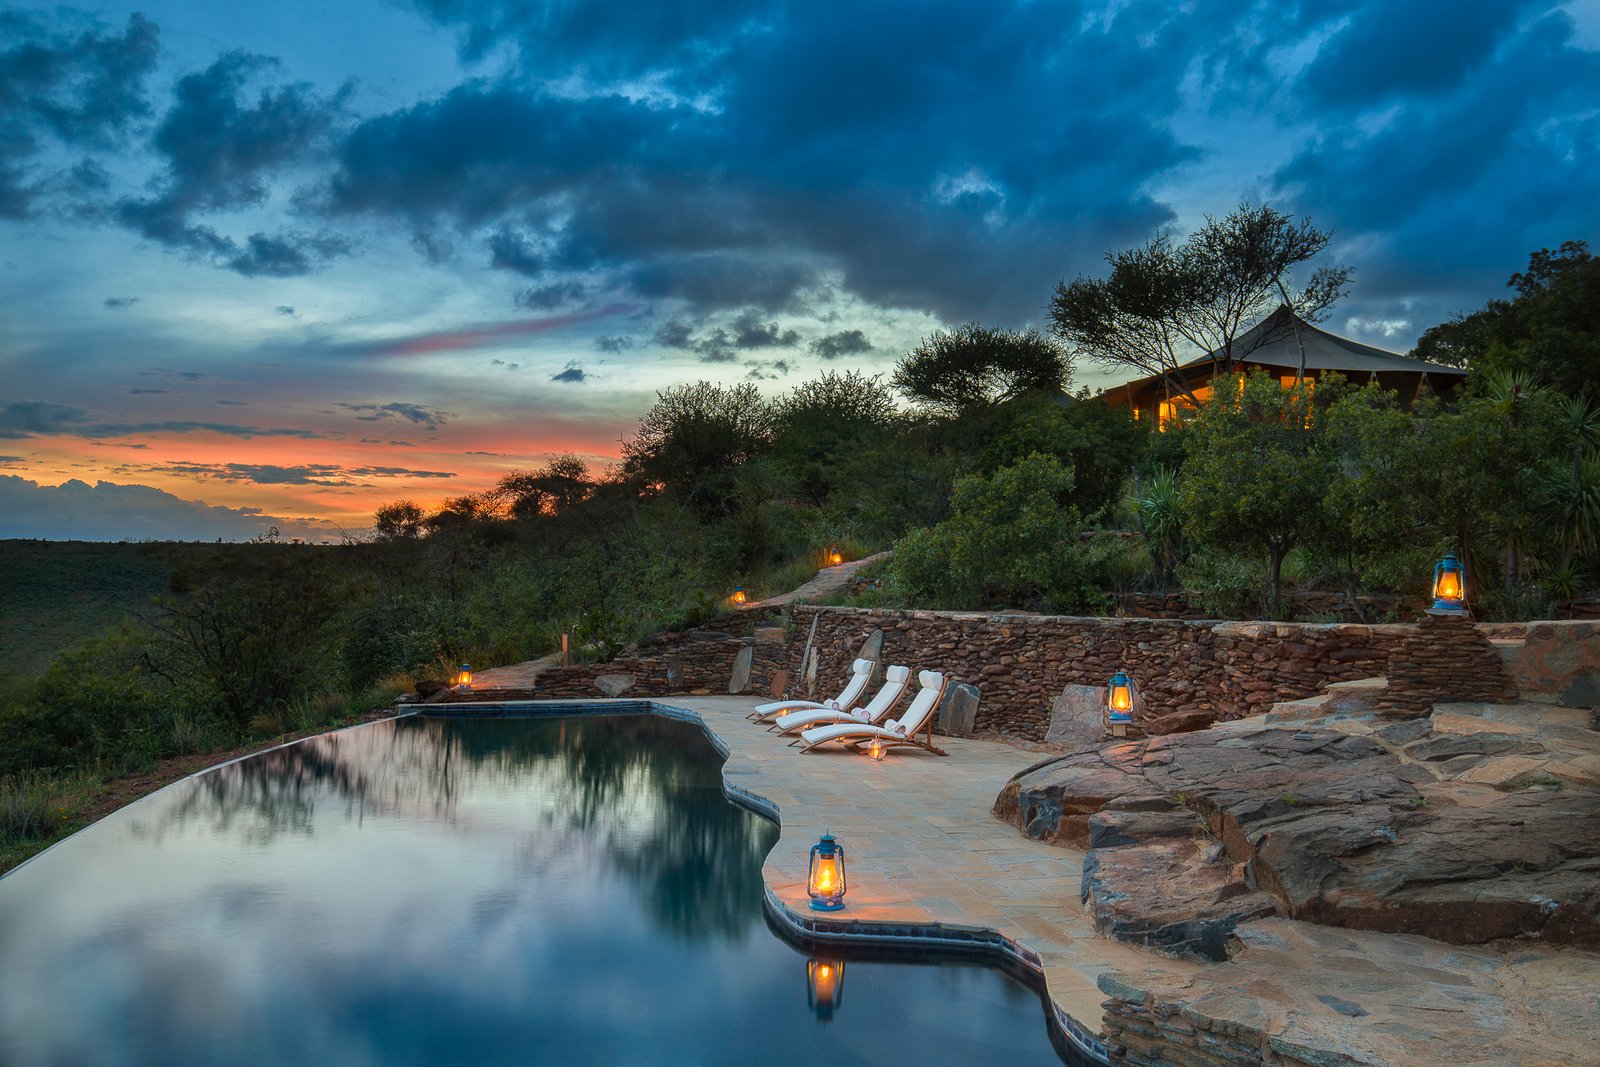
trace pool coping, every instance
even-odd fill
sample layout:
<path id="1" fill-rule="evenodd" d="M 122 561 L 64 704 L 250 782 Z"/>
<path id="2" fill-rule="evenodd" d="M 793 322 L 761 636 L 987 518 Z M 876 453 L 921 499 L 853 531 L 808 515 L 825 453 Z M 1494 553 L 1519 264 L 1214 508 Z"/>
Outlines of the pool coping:
<path id="1" fill-rule="evenodd" d="M 1070 1014 L 1048 993 L 1044 963 L 1036 951 L 993 928 L 942 923 L 888 922 L 859 919 L 836 919 L 817 914 L 800 913 L 788 906 L 763 875 L 764 905 L 767 914 L 802 941 L 890 945 L 998 957 L 998 962 L 1011 964 L 1036 981 L 1057 1033 L 1079 1054 L 1098 1064 L 1109 1064 L 1105 1046 L 1098 1033 Z M 652 698 L 640 699 L 585 699 L 482 701 L 404 706 L 398 717 L 415 715 L 445 718 L 502 717 L 509 711 L 516 717 L 649 714 L 697 725 L 727 764 L 733 752 L 698 712 Z M 732 802 L 782 827 L 781 809 L 768 798 L 728 781 L 723 775 L 722 792 Z"/>

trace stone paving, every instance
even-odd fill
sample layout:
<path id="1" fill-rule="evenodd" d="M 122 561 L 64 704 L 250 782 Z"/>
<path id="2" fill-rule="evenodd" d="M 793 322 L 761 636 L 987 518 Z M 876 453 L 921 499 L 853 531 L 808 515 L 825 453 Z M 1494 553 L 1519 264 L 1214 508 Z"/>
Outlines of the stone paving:
<path id="1" fill-rule="evenodd" d="M 830 830 L 846 849 L 848 885 L 846 908 L 828 918 L 900 924 L 942 924 L 992 929 L 1038 954 L 1052 1000 L 1091 1033 L 1100 1033 L 1103 995 L 1095 983 L 1103 972 L 1148 967 L 1150 955 L 1097 936 L 1079 900 L 1083 853 L 1030 840 L 990 814 L 995 797 L 1008 777 L 1037 760 L 1036 755 L 994 742 L 940 737 L 949 758 L 903 748 L 876 762 L 848 750 L 800 752 L 783 737 L 745 719 L 755 701 L 746 697 L 671 697 L 655 702 L 693 712 L 730 752 L 723 774 L 729 785 L 769 801 L 781 814 L 781 836 L 764 864 L 763 879 L 789 909 L 809 911 L 805 885 L 809 848 Z M 1198 965 L 1162 960 L 1162 971 L 1179 977 L 1198 970 Z"/>

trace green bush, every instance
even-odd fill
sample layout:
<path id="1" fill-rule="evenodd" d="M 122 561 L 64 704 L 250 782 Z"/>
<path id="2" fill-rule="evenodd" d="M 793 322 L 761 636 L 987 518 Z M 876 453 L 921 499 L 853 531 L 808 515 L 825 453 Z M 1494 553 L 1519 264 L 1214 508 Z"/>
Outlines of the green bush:
<path id="1" fill-rule="evenodd" d="M 920 605 L 964 609 L 1003 606 L 1064 611 L 1096 610 L 1104 606 L 1094 575 L 1095 554 L 1079 538 L 1083 523 L 1076 509 L 1061 503 L 1073 490 L 1073 472 L 1056 458 L 1035 453 L 988 477 L 969 476 L 958 482 L 953 493 L 951 518 L 930 529 L 913 530 L 897 544 L 889 576 L 895 598 Z"/>

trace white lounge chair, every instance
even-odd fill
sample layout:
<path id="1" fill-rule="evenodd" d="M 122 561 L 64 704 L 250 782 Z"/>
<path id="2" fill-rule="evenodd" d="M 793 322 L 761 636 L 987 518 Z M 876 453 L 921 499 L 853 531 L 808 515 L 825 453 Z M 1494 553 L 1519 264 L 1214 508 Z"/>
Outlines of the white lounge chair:
<path id="1" fill-rule="evenodd" d="M 911 673 L 909 668 L 902 666 L 892 666 L 887 669 L 885 683 L 871 701 L 863 707 L 846 710 L 826 708 L 822 709 L 803 709 L 778 717 L 771 726 L 784 735 L 815 726 L 842 722 L 881 723 L 897 707 L 906 694 Z"/>
<path id="2" fill-rule="evenodd" d="M 843 722 L 815 727 L 804 731 L 801 736 L 804 746 L 800 751 L 805 752 L 834 741 L 859 748 L 877 740 L 887 747 L 907 745 L 922 748 L 941 756 L 949 754 L 933 744 L 933 716 L 946 687 L 946 677 L 937 671 L 921 671 L 918 676 L 921 688 L 903 715 L 882 725 Z M 926 733 L 926 741 L 918 738 L 920 733 Z"/>
<path id="3" fill-rule="evenodd" d="M 832 701 L 824 702 L 796 699 L 786 699 L 759 705 L 747 718 L 756 721 L 770 721 L 778 716 L 802 709 L 817 710 L 849 709 L 863 693 L 871 678 L 875 662 L 867 659 L 856 659 L 852 665 L 852 672 L 843 690 Z"/>

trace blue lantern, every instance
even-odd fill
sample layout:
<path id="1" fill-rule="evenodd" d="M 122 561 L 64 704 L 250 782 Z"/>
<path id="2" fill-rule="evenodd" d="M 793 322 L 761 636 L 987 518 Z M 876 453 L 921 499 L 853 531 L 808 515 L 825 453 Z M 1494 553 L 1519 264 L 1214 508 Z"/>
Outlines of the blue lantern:
<path id="1" fill-rule="evenodd" d="M 464 662 L 460 664 L 456 677 L 456 681 L 455 688 L 465 691 L 472 689 L 472 672 L 470 666 Z"/>
<path id="2" fill-rule="evenodd" d="M 1128 674 L 1119 670 L 1112 677 L 1107 685 L 1105 703 L 1105 723 L 1114 728 L 1125 727 L 1132 722 L 1135 700 L 1133 683 Z"/>
<path id="3" fill-rule="evenodd" d="M 807 887 L 811 908 L 826 911 L 834 911 L 843 909 L 846 889 L 845 858 L 843 847 L 828 833 L 824 833 L 818 844 L 811 848 Z"/>
<path id="4" fill-rule="evenodd" d="M 1428 614 L 1438 615 L 1469 616 L 1465 596 L 1465 574 L 1463 564 L 1452 554 L 1448 554 L 1435 566 L 1432 589 L 1434 603 L 1428 610 Z"/>

